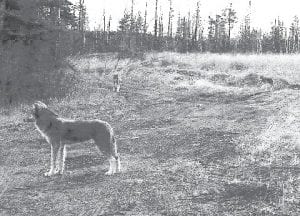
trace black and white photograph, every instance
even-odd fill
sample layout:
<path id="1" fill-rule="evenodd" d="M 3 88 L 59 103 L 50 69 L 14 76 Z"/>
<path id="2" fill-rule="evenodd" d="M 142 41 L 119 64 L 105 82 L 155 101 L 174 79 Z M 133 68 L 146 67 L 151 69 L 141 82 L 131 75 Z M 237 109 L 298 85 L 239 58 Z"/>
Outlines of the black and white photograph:
<path id="1" fill-rule="evenodd" d="M 0 216 L 7 216 L 173 216 L 300 216 L 300 0 L 37 0 L 0 0 Z"/>

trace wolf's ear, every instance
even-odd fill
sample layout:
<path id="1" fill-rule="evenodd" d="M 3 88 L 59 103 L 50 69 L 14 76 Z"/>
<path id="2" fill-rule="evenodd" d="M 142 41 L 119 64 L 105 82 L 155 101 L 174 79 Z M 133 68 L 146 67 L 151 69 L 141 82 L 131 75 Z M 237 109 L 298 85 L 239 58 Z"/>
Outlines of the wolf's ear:
<path id="1" fill-rule="evenodd" d="M 39 109 L 39 105 L 36 101 L 32 106 L 33 110 L 36 111 Z"/>

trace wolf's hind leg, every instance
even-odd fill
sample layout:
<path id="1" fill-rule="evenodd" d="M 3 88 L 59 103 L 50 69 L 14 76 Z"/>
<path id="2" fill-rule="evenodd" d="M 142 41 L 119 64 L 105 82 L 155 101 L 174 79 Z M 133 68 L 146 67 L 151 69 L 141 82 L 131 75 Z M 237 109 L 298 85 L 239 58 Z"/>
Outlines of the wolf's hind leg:
<path id="1" fill-rule="evenodd" d="M 121 167 L 120 156 L 119 155 L 115 157 L 116 163 L 116 173 L 122 172 L 121 171 Z"/>
<path id="2" fill-rule="evenodd" d="M 114 166 L 114 173 L 117 173 L 121 171 L 121 166 L 120 157 L 118 153 L 116 140 L 114 136 L 112 136 L 111 141 L 111 151 L 110 153 L 113 158 Z"/>
<path id="3" fill-rule="evenodd" d="M 107 175 L 111 175 L 115 173 L 116 168 L 115 165 L 116 167 L 115 160 L 113 157 L 109 157 L 109 170 L 104 174 Z"/>

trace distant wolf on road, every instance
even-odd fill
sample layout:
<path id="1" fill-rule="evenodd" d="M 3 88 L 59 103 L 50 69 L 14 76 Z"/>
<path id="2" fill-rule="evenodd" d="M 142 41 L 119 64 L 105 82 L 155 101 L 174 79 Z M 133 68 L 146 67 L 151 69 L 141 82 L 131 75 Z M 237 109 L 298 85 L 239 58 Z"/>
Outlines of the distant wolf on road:
<path id="1" fill-rule="evenodd" d="M 120 91 L 120 78 L 119 74 L 114 74 L 113 77 L 113 91 L 118 92 Z"/>

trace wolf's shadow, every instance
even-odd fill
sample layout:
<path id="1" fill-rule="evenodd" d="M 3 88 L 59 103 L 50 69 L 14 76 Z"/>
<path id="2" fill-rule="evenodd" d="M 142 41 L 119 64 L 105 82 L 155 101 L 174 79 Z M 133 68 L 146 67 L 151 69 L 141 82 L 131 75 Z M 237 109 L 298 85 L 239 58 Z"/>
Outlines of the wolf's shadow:
<path id="1" fill-rule="evenodd" d="M 98 154 L 92 155 L 88 154 L 90 155 L 69 156 L 68 155 L 65 162 L 66 170 L 66 171 L 70 171 L 85 168 L 89 168 L 95 166 L 104 165 L 108 165 L 107 158 Z"/>

